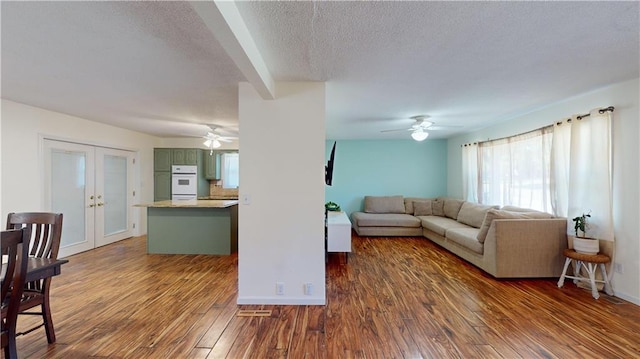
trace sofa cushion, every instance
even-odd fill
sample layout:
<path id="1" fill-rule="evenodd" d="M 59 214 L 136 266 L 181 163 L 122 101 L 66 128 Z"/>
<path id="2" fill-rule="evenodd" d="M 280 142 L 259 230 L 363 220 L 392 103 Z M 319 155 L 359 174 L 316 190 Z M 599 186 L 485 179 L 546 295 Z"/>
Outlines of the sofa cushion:
<path id="1" fill-rule="evenodd" d="M 444 217 L 445 216 L 444 211 L 444 199 L 440 198 L 437 198 L 432 201 L 432 211 L 434 216 L 440 216 Z"/>
<path id="2" fill-rule="evenodd" d="M 405 197 L 404 200 L 405 209 L 405 213 L 413 215 L 414 214 L 414 210 L 413 203 L 416 202 L 429 202 L 433 199 L 429 198 L 409 197 Z"/>
<path id="3" fill-rule="evenodd" d="M 359 227 L 407 227 L 416 228 L 421 226 L 421 221 L 417 218 L 411 215 L 406 214 L 392 213 L 383 214 L 375 213 L 354 212 L 352 215 L 353 222 Z"/>
<path id="4" fill-rule="evenodd" d="M 459 212 L 457 217 L 457 221 L 471 226 L 476 228 L 480 228 L 483 222 L 484 218 L 486 214 L 489 209 L 498 209 L 500 206 L 483 205 L 470 202 L 464 202 Z"/>
<path id="5" fill-rule="evenodd" d="M 430 201 L 415 201 L 417 202 L 413 202 L 414 213 L 412 214 L 415 216 L 428 216 L 432 215 L 432 202 Z"/>
<path id="6" fill-rule="evenodd" d="M 464 201 L 463 200 L 453 199 L 444 199 L 444 208 L 443 208 L 445 216 L 453 219 L 457 219 L 458 214 Z"/>
<path id="7" fill-rule="evenodd" d="M 485 240 L 490 227 L 494 219 L 546 219 L 554 217 L 550 214 L 542 212 L 514 212 L 502 210 L 491 209 L 487 211 L 487 212 L 479 232 L 477 238 L 480 243 L 484 243 Z"/>
<path id="8" fill-rule="evenodd" d="M 402 196 L 365 196 L 364 201 L 364 211 L 368 213 L 398 213 L 405 214 L 405 208 L 403 198 Z"/>
<path id="9" fill-rule="evenodd" d="M 470 228 L 467 225 L 460 223 L 455 220 L 449 218 L 432 215 L 433 216 L 422 216 L 418 217 L 421 221 L 422 227 L 430 230 L 442 236 L 445 236 L 446 231 L 453 228 Z"/>
<path id="10" fill-rule="evenodd" d="M 477 236 L 480 230 L 477 228 L 468 227 L 466 228 L 454 228 L 447 230 L 446 235 L 447 241 L 451 241 L 456 243 L 474 252 L 481 254 L 483 253 L 484 245 L 477 240 Z"/>

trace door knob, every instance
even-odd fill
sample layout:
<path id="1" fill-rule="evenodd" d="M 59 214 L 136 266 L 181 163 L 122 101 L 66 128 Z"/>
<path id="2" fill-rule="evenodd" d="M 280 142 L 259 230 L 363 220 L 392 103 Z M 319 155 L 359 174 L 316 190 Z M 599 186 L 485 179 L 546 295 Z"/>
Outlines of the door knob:
<path id="1" fill-rule="evenodd" d="M 88 206 L 91 207 L 95 207 L 95 204 L 92 203 Z"/>
<path id="2" fill-rule="evenodd" d="M 103 203 L 98 203 L 97 206 L 102 206 L 105 204 Z"/>

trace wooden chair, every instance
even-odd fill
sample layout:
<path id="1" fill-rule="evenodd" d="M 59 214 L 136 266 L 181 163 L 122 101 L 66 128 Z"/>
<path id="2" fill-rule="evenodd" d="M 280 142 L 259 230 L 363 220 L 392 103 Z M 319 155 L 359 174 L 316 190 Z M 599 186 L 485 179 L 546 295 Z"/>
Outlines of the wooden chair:
<path id="1" fill-rule="evenodd" d="M 11 359 L 17 358 L 16 333 L 17 318 L 26 278 L 28 253 L 28 243 L 30 236 L 30 228 L 25 229 L 2 231 L 0 237 L 2 260 L 1 308 L 1 344 L 4 349 L 4 358 Z"/>
<path id="2" fill-rule="evenodd" d="M 33 257 L 48 258 L 57 259 L 61 237 L 63 215 L 60 213 L 51 213 L 33 212 L 31 213 L 9 213 L 7 221 L 7 229 L 15 229 L 25 227 L 31 228 L 32 237 L 29 246 L 29 255 Z M 45 279 L 26 283 L 19 313 L 21 315 L 41 315 L 43 323 L 23 332 L 17 334 L 20 335 L 29 333 L 43 326 L 45 327 L 48 343 L 54 343 L 56 340 L 53 322 L 51 315 L 49 296 L 51 277 Z M 41 312 L 26 311 L 37 306 L 41 308 Z"/>

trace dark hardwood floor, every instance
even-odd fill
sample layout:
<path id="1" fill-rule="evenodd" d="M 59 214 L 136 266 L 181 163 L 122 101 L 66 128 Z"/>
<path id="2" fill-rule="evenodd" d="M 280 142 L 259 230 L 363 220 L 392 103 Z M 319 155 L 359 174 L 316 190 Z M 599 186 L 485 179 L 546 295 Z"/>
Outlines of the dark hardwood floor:
<path id="1" fill-rule="evenodd" d="M 568 281 L 562 289 L 557 288 L 555 280 L 496 280 L 423 238 L 364 238 L 353 235 L 353 252 L 346 263 L 343 254 L 331 254 L 327 268 L 327 306 L 237 306 L 237 256 L 146 255 L 145 237 L 133 238 L 71 257 L 62 274 L 54 279 L 51 295 L 57 342 L 48 346 L 43 328 L 17 339 L 20 358 L 381 358 L 640 358 L 640 307 L 627 302 L 615 303 L 603 296 L 595 301 L 589 291 L 578 288 Z M 237 309 L 272 309 L 271 317 L 237 317 Z M 30 325 L 32 318 L 21 318 L 21 326 Z"/>

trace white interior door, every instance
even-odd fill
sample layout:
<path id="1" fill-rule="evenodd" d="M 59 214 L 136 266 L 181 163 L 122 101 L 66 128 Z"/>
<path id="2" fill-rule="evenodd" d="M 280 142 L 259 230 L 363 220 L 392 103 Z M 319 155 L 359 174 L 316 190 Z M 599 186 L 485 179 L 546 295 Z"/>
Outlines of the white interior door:
<path id="1" fill-rule="evenodd" d="M 94 224 L 95 218 L 94 204 L 95 182 L 95 149 L 91 146 L 58 141 L 44 140 L 45 162 L 45 208 L 57 213 L 63 213 L 63 225 L 59 257 L 65 257 L 69 255 L 95 248 Z"/>
<path id="2" fill-rule="evenodd" d="M 133 152 L 99 147 L 96 150 L 96 229 L 96 246 L 101 246 L 133 236 L 131 212 L 133 191 L 132 187 L 133 179 L 133 166 L 134 156 Z"/>
<path id="3" fill-rule="evenodd" d="M 133 152 L 80 144 L 44 139 L 45 175 L 45 207 L 54 212 L 63 213 L 63 228 L 59 256 L 64 257 L 133 236 L 131 206 L 133 202 Z"/>

